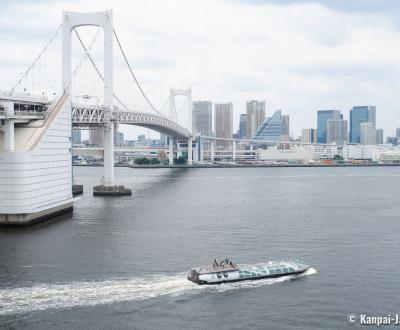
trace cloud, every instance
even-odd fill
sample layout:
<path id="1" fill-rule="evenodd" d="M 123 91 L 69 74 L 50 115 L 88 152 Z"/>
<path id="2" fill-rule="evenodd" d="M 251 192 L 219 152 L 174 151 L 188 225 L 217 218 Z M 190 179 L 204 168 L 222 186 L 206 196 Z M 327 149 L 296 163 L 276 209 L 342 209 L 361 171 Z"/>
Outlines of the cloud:
<path id="1" fill-rule="evenodd" d="M 396 0 L 234 0 L 238 3 L 253 5 L 276 5 L 283 6 L 305 4 L 319 4 L 325 7 L 335 10 L 354 13 L 365 13 L 388 12 L 395 10 L 400 10 L 400 2 Z"/>
<path id="2" fill-rule="evenodd" d="M 239 114 L 245 112 L 245 101 L 251 99 L 267 99 L 267 116 L 279 107 L 291 117 L 291 130 L 297 136 L 302 128 L 316 126 L 316 110 L 323 108 L 341 108 L 346 118 L 351 107 L 356 104 L 373 104 L 377 106 L 377 122 L 389 132 L 397 125 L 398 90 L 400 86 L 398 55 L 400 51 L 400 35 L 393 18 L 400 5 L 399 1 L 348 0 L 344 1 L 232 0 L 134 0 L 100 0 L 44 1 L 7 1 L 0 18 L 0 36 L 3 48 L 0 54 L 1 88 L 6 89 L 32 61 L 60 23 L 62 10 L 85 11 L 113 8 L 115 28 L 138 78 L 154 104 L 163 105 L 170 88 L 192 87 L 194 99 L 234 102 L 235 122 L 237 127 Z M 138 106 L 144 102 L 127 71 L 117 69 L 116 86 L 121 95 L 134 99 Z M 83 29 L 82 34 L 87 42 L 91 39 L 93 32 Z M 116 47 L 115 59 L 120 68 L 123 64 Z M 101 37 L 96 57 L 101 63 Z M 134 130 L 130 128 L 125 131 L 132 139 Z"/>

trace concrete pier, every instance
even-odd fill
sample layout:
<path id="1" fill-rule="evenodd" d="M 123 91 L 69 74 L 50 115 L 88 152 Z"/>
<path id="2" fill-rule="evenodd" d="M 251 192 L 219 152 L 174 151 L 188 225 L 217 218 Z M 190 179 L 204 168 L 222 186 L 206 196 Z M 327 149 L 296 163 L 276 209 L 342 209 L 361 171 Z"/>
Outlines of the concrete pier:
<path id="1" fill-rule="evenodd" d="M 72 188 L 72 192 L 73 196 L 82 195 L 83 193 L 83 185 L 73 185 Z"/>
<path id="2" fill-rule="evenodd" d="M 21 214 L 23 213 L 15 214 L 0 214 L 0 227 L 26 227 L 34 224 L 40 222 L 47 220 L 59 215 L 72 212 L 73 210 L 73 206 L 72 202 L 60 206 L 54 207 L 37 212 L 31 213 Z"/>
<path id="3" fill-rule="evenodd" d="M 108 186 L 101 185 L 97 186 L 93 186 L 93 195 L 96 196 L 130 196 L 132 193 L 131 189 L 127 188 L 126 188 L 122 185 Z"/>

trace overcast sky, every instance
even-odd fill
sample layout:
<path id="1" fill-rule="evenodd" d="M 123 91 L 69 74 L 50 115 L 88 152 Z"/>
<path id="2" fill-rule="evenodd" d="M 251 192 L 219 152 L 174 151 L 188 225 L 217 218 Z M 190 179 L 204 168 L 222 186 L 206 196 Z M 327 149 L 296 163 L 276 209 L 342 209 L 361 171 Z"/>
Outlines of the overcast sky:
<path id="1" fill-rule="evenodd" d="M 400 105 L 400 1 L 396 0 L 225 0 L 126 0 L 10 1 L 0 0 L 0 35 L 1 41 L 0 64 L 1 76 L 0 89 L 8 89 L 24 67 L 28 66 L 60 23 L 62 10 L 89 11 L 114 10 L 114 24 L 136 73 L 153 102 L 160 106 L 165 100 L 171 87 L 178 88 L 193 87 L 193 100 L 210 100 L 214 102 L 232 101 L 234 105 L 234 124 L 237 129 L 239 113 L 245 113 L 245 101 L 255 99 L 266 100 L 268 117 L 278 108 L 290 116 L 291 131 L 295 137 L 299 135 L 301 128 L 316 127 L 316 111 L 320 109 L 338 109 L 343 111 L 346 120 L 349 116 L 349 109 L 355 105 L 377 105 L 377 126 L 385 129 L 385 136 L 393 134 L 393 130 L 400 125 L 399 109 Z M 137 132 L 124 127 L 124 131 L 131 139 Z"/>

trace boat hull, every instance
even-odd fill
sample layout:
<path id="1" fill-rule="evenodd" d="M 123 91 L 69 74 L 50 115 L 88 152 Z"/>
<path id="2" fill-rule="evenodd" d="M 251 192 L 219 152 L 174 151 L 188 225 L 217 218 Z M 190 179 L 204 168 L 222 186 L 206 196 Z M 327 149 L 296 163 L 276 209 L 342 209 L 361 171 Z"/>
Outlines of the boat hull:
<path id="1" fill-rule="evenodd" d="M 249 265 L 242 267 L 224 267 L 220 268 L 216 267 L 210 268 L 211 267 L 201 268 L 193 268 L 188 275 L 188 280 L 200 285 L 205 284 L 209 285 L 227 283 L 246 281 L 252 281 L 301 274 L 308 270 L 310 266 L 301 261 L 291 261 L 287 262 L 271 262 L 264 264 Z"/>
<path id="2" fill-rule="evenodd" d="M 226 283 L 231 283 L 245 281 L 255 281 L 263 279 L 273 278 L 277 278 L 286 276 L 297 275 L 301 274 L 305 272 L 310 268 L 308 266 L 307 268 L 297 271 L 284 273 L 276 274 L 263 275 L 250 278 L 241 278 L 223 279 L 215 281 L 210 281 L 204 280 L 197 278 L 193 278 L 190 276 L 186 277 L 189 278 L 187 279 L 197 284 L 202 285 L 216 285 Z"/>

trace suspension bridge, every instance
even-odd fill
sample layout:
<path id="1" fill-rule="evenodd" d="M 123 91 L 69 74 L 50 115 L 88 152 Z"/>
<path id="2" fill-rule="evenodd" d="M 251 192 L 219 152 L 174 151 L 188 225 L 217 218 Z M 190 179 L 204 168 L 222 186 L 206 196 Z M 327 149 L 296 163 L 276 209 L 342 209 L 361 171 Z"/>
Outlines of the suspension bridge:
<path id="1" fill-rule="evenodd" d="M 0 91 L 0 225 L 22 225 L 71 210 L 73 201 L 72 192 L 72 127 L 102 131 L 104 139 L 104 175 L 101 183 L 97 188 L 99 192 L 118 194 L 122 186 L 116 186 L 114 181 L 114 133 L 119 124 L 133 125 L 151 129 L 169 136 L 169 163 L 173 162 L 174 149 L 177 139 L 186 139 L 188 144 L 188 165 L 192 164 L 193 155 L 191 130 L 192 124 L 192 96 L 191 89 L 171 89 L 167 102 L 169 109 L 155 107 L 139 82 L 125 52 L 113 24 L 113 11 L 90 13 L 63 12 L 62 23 L 33 62 L 8 91 Z M 90 31 L 82 34 L 77 29 L 81 27 L 93 27 L 97 30 L 89 41 L 85 43 Z M 184 96 L 186 100 L 180 112 L 176 110 L 175 100 L 176 96 Z M 79 100 L 79 95 L 84 95 L 83 100 Z M 102 35 L 104 42 L 98 42 Z"/>

